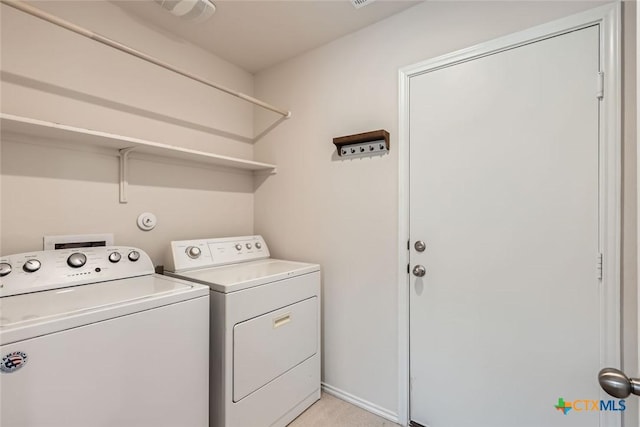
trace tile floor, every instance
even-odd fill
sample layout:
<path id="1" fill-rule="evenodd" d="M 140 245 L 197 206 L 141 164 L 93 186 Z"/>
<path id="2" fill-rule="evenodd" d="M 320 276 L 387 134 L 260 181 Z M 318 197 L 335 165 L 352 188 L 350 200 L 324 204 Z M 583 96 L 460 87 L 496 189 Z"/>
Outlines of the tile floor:
<path id="1" fill-rule="evenodd" d="M 400 427 L 399 425 L 364 410 L 351 404 L 326 393 L 322 393 L 320 400 L 313 405 L 291 423 L 288 427 Z"/>

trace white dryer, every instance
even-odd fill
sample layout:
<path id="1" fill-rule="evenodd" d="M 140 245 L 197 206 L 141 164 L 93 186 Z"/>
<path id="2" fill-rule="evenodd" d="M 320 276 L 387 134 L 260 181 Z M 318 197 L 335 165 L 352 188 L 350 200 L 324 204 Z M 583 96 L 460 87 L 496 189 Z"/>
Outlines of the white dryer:
<path id="1" fill-rule="evenodd" d="M 212 427 L 278 427 L 287 425 L 320 397 L 320 265 L 272 259 L 266 244 L 260 235 L 239 237 L 178 241 L 172 242 L 165 274 L 210 286 L 211 317 L 210 420 Z"/>
<path id="2" fill-rule="evenodd" d="M 207 287 L 165 276 L 154 274 L 153 264 L 144 252 L 135 248 L 118 246 L 34 252 L 0 257 L 0 425 L 27 427 L 111 427 L 115 426 L 158 427 L 205 427 L 208 423 L 208 342 L 209 292 Z"/>

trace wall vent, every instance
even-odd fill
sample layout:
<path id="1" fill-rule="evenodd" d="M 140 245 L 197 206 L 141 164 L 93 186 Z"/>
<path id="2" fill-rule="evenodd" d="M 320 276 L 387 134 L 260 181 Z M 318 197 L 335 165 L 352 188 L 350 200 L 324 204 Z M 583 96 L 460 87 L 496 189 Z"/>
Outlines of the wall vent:
<path id="1" fill-rule="evenodd" d="M 367 5 L 371 3 L 376 0 L 351 0 L 352 5 L 357 9 L 358 9 Z"/>

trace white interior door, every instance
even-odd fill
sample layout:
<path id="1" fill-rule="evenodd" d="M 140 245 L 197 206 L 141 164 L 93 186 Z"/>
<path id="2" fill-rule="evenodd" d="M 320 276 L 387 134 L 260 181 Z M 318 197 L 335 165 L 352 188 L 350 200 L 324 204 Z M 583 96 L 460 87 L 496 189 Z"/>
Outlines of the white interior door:
<path id="1" fill-rule="evenodd" d="M 601 399 L 596 373 L 600 370 L 601 298 L 597 264 L 599 253 L 599 101 L 596 95 L 599 66 L 599 29 L 593 26 L 411 77 L 409 89 L 410 205 L 411 267 L 422 265 L 427 273 L 422 277 L 410 276 L 410 420 L 428 427 L 506 427 L 599 426 L 601 412 L 577 407 L 565 414 L 554 407 L 562 397 L 565 401 Z M 424 240 L 426 248 L 422 253 L 413 248 L 415 240 Z"/>

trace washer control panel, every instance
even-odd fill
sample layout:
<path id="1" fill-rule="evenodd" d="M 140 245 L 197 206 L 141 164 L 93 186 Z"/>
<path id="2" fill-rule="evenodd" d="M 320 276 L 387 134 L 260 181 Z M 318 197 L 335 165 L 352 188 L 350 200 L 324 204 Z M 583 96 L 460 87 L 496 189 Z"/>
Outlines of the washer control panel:
<path id="1" fill-rule="evenodd" d="M 167 271 L 178 272 L 202 268 L 212 267 L 262 259 L 271 257 L 264 239 L 260 235 L 248 236 L 176 241 L 171 242 L 170 252 L 165 267 Z"/>
<path id="2" fill-rule="evenodd" d="M 37 251 L 0 257 L 0 297 L 39 291 L 126 278 L 150 274 L 154 273 L 153 263 L 145 252 L 137 248 L 120 246 L 108 246 L 72 249 Z"/>

